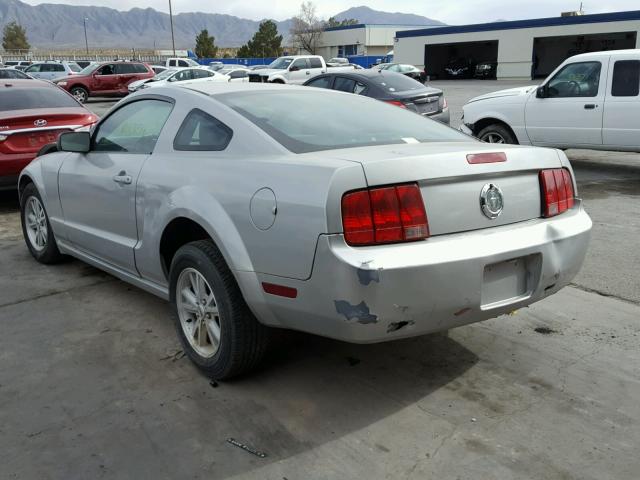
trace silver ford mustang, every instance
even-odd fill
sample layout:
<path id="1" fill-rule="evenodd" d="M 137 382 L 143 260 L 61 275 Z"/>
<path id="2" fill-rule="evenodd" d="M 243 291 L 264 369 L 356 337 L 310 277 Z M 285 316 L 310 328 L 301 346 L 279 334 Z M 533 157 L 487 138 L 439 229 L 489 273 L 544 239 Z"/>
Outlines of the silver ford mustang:
<path id="1" fill-rule="evenodd" d="M 581 267 L 589 240 L 591 221 L 577 196 L 572 169 L 565 155 L 558 150 L 481 143 L 438 123 L 402 109 L 359 96 L 305 87 L 271 85 L 194 83 L 136 93 L 119 102 L 92 131 L 61 134 L 57 151 L 38 158 L 23 171 L 19 181 L 24 238 L 32 255 L 41 263 L 54 263 L 69 254 L 170 301 L 178 334 L 190 359 L 214 378 L 227 378 L 249 370 L 259 362 L 266 349 L 272 327 L 289 328 L 352 342 L 380 342 L 438 331 L 494 317 L 542 299 L 568 284 Z"/>

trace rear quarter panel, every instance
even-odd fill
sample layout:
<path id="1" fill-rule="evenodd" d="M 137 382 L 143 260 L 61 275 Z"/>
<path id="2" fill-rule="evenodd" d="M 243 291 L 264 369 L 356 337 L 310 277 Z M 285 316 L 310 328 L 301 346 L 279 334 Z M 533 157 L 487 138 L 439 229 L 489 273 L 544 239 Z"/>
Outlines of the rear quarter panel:
<path id="1" fill-rule="evenodd" d="M 331 231 L 327 221 L 328 201 L 334 209 L 344 189 L 365 187 L 365 179 L 361 165 L 316 154 L 296 155 L 287 152 L 250 123 L 224 107 L 210 108 L 208 100 L 199 104 L 178 100 L 159 140 L 154 153 L 145 164 L 139 179 L 137 201 L 138 227 L 141 237 L 136 253 L 136 262 L 141 275 L 162 284 L 166 279 L 158 253 L 163 230 L 174 218 L 185 217 L 198 222 L 217 243 L 232 270 L 265 273 L 290 278 L 305 279 L 310 277 L 318 236 Z M 224 152 L 173 151 L 173 140 L 186 113 L 196 107 L 206 111 L 230 127 L 235 134 Z M 261 189 L 271 189 L 276 203 L 263 202 L 257 206 L 268 217 L 275 207 L 275 219 L 271 227 L 259 228 L 251 214 L 252 196 Z"/>

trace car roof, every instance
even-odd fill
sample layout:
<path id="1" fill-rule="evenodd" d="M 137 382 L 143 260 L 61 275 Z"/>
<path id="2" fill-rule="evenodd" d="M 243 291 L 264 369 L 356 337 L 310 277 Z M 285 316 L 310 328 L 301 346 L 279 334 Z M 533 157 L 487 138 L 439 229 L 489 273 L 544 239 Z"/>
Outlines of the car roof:
<path id="1" fill-rule="evenodd" d="M 37 87 L 58 88 L 57 86 L 50 82 L 34 79 L 4 79 L 0 81 L 0 88 L 10 88 L 14 87 L 18 88 L 31 87 Z"/>
<path id="2" fill-rule="evenodd" d="M 358 70 L 354 69 L 353 71 L 343 72 L 331 72 L 330 70 L 326 73 L 322 74 L 322 76 L 336 76 L 355 77 L 365 79 L 378 78 L 404 76 L 403 74 L 395 72 L 385 71 L 387 70 L 368 69 Z M 316 77 L 312 77 L 315 79 Z"/>
<path id="3" fill-rule="evenodd" d="M 640 49 L 627 49 L 623 50 L 615 50 L 592 52 L 584 53 L 575 55 L 569 58 L 597 58 L 613 56 L 622 55 L 634 54 L 640 56 Z"/>

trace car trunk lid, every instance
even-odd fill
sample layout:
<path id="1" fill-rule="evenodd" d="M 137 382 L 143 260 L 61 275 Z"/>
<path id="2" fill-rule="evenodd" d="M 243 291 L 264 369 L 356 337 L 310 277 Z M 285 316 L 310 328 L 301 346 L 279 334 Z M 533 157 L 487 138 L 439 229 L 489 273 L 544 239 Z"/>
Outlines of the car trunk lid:
<path id="1" fill-rule="evenodd" d="M 557 168 L 563 166 L 555 150 L 528 147 L 498 146 L 474 142 L 450 142 L 379 146 L 372 148 L 361 148 L 344 150 L 335 155 L 340 158 L 360 163 L 363 168 L 367 183 L 371 187 L 415 182 L 419 185 L 425 205 L 431 235 L 439 235 L 499 226 L 528 220 L 542 216 L 539 176 L 540 169 Z M 491 218 L 481 209 L 481 193 L 486 185 L 495 185 L 501 190 L 504 204 L 502 212 L 495 218 Z M 469 163 L 467 156 L 481 153 L 504 153 L 505 160 L 488 163 Z"/>
<path id="2" fill-rule="evenodd" d="M 57 108 L 53 109 L 34 109 L 6 112 L 0 112 L 0 153 L 15 154 L 37 152 L 42 146 L 56 141 L 60 133 L 96 123 L 97 119 L 95 115 L 82 108 Z"/>

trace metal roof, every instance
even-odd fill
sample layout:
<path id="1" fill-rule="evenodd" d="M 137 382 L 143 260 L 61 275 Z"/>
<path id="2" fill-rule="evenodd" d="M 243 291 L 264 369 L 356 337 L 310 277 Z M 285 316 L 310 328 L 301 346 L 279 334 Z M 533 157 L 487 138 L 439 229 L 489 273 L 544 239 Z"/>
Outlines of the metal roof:
<path id="1" fill-rule="evenodd" d="M 427 25 L 405 24 L 357 24 L 353 25 L 348 25 L 332 27 L 327 27 L 322 30 L 325 31 L 335 31 L 355 29 L 366 28 L 380 28 L 415 27 L 424 27 Z M 432 26 L 427 26 L 430 28 L 438 28 L 434 25 Z"/>
<path id="2" fill-rule="evenodd" d="M 636 20 L 640 20 L 640 10 L 628 11 L 565 17 L 556 17 L 511 21 L 496 22 L 480 24 L 475 24 L 456 26 L 449 26 L 423 29 L 399 31 L 395 34 L 397 38 L 401 38 L 425 36 L 491 31 L 517 29 L 549 27 L 552 26 L 562 26 L 625 21 Z"/>

